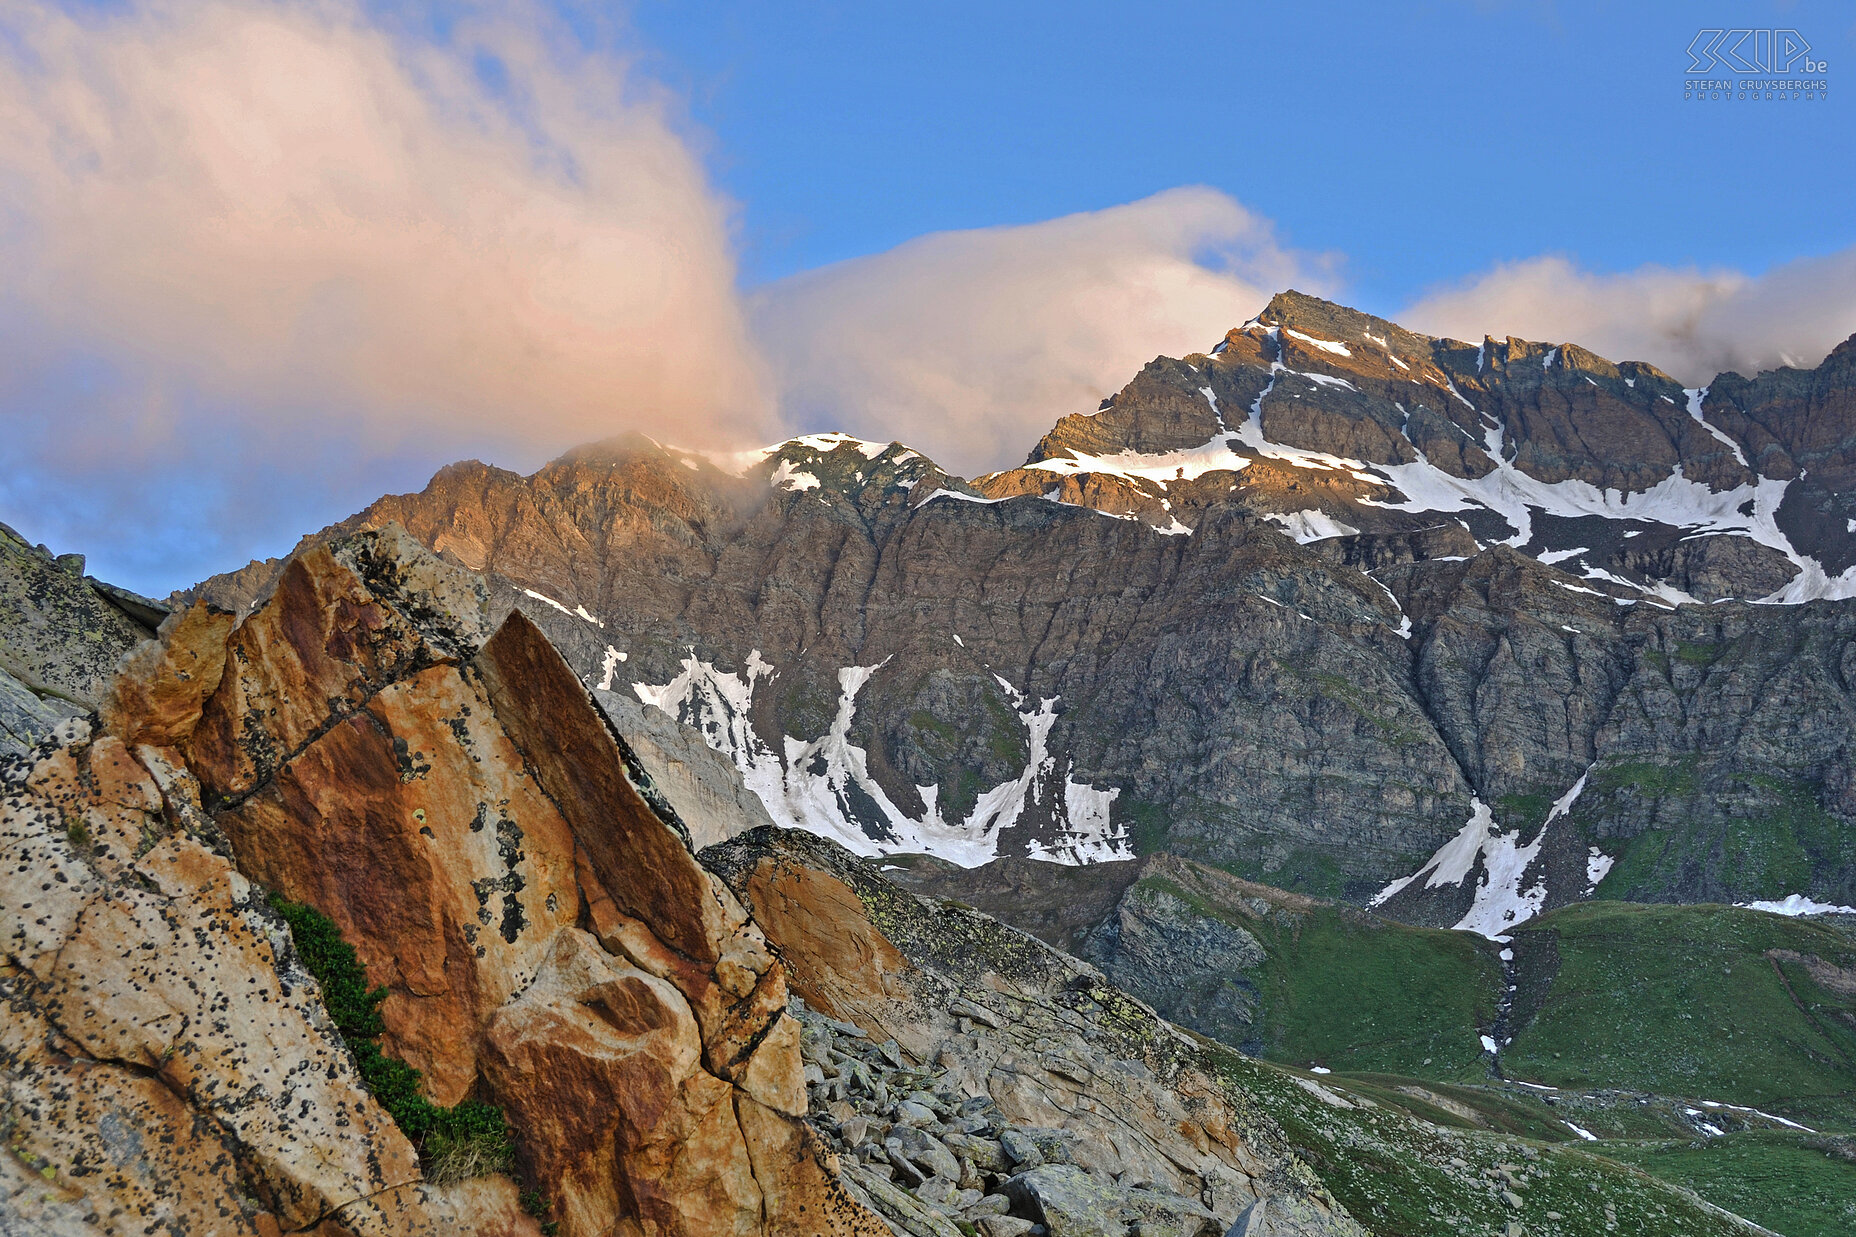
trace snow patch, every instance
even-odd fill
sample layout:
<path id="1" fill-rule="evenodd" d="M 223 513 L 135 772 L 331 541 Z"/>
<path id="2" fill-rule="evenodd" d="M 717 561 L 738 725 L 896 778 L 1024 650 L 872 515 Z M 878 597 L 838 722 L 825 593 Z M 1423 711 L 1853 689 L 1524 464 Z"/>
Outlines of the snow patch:
<path id="1" fill-rule="evenodd" d="M 1530 843 L 1522 844 L 1519 833 L 1501 833 L 1488 806 L 1474 796 L 1470 820 L 1415 873 L 1387 884 L 1367 905 L 1378 907 L 1422 877 L 1426 889 L 1460 885 L 1480 863 L 1482 876 L 1475 889 L 1471 906 L 1453 927 L 1505 942 L 1504 931 L 1541 913 L 1548 894 L 1544 874 L 1524 888 L 1527 871 L 1539 855 L 1549 827 L 1568 812 L 1586 787 L 1589 769 L 1553 804 L 1546 821 Z"/>
<path id="2" fill-rule="evenodd" d="M 1742 907 L 1790 917 L 1835 913 L 1856 915 L 1856 907 L 1816 902 L 1803 894 L 1792 894 L 1779 901 L 1753 901 L 1735 904 Z"/>
<path id="3" fill-rule="evenodd" d="M 1586 866 L 1586 876 L 1588 891 L 1597 887 L 1613 867 L 1616 861 L 1614 857 L 1606 855 L 1598 847 L 1594 846 L 1589 849 Z"/>
<path id="4" fill-rule="evenodd" d="M 1713 1101 L 1703 1100 L 1699 1102 L 1706 1108 L 1715 1109 L 1723 1108 L 1739 1112 L 1749 1113 L 1787 1127 L 1809 1133 L 1816 1133 L 1815 1129 L 1781 1117 L 1750 1107 Z"/>
<path id="5" fill-rule="evenodd" d="M 1002 498 L 994 499 L 941 488 L 932 492 L 917 506 L 923 506 L 938 499 L 947 498 L 984 505 L 993 504 L 1007 500 Z"/>
<path id="6" fill-rule="evenodd" d="M 1286 334 L 1319 350 L 1343 357 L 1351 357 L 1353 353 L 1344 345 L 1334 341 L 1323 340 L 1289 328 L 1283 328 Z"/>
<path id="7" fill-rule="evenodd" d="M 1333 537 L 1356 535 L 1360 530 L 1340 522 L 1320 511 L 1312 509 L 1287 513 L 1272 513 L 1265 516 L 1267 520 L 1277 524 L 1300 545 Z"/>
<path id="8" fill-rule="evenodd" d="M 799 436 L 768 450 L 776 451 L 782 447 L 796 445 L 827 453 L 846 445 L 852 446 L 868 459 L 873 460 L 884 453 L 891 444 L 863 440 L 847 434 L 834 432 Z"/>
<path id="9" fill-rule="evenodd" d="M 1563 1124 L 1582 1140 L 1587 1141 L 1598 1141 L 1598 1137 L 1585 1129 L 1567 1120 L 1562 1120 Z"/>
<path id="10" fill-rule="evenodd" d="M 775 490 L 783 488 L 798 492 L 819 488 L 822 483 L 817 476 L 796 466 L 792 460 L 782 460 L 770 477 L 770 483 Z"/>
<path id="11" fill-rule="evenodd" d="M 564 604 L 533 589 L 523 589 L 524 594 L 530 598 L 541 602 L 571 617 L 575 613 Z"/>
<path id="12" fill-rule="evenodd" d="M 1708 388 L 1684 389 L 1687 402 L 1687 410 L 1690 416 L 1716 439 L 1729 447 L 1738 463 L 1745 467 L 1750 466 L 1740 445 L 1733 439 L 1717 427 L 1706 421 L 1702 410 L 1702 403 Z"/>
<path id="13" fill-rule="evenodd" d="M 608 644 L 605 649 L 601 667 L 601 678 L 598 684 L 598 690 L 611 691 L 618 667 L 628 659 L 628 654 Z"/>

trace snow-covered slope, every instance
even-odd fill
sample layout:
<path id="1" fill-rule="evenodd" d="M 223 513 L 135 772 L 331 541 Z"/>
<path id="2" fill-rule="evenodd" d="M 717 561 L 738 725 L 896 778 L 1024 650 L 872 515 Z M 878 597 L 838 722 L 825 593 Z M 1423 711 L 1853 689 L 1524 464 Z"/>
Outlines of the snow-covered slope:
<path id="1" fill-rule="evenodd" d="M 977 482 L 989 494 L 1029 493 L 1140 516 L 1169 530 L 1188 531 L 1207 509 L 1233 505 L 1262 514 L 1299 542 L 1397 533 L 1449 521 L 1463 524 L 1483 547 L 1509 544 L 1623 601 L 1670 605 L 1736 599 L 1784 604 L 1856 596 L 1856 519 L 1806 519 L 1807 509 L 1828 504 L 1797 449 L 1788 453 L 1756 415 L 1779 421 L 1762 406 L 1793 399 L 1780 388 L 1791 371 L 1750 384 L 1734 375 L 1705 388 L 1685 389 L 1647 365 L 1614 365 L 1575 347 L 1486 339 L 1479 347 L 1414 335 L 1389 323 L 1290 293 L 1204 354 L 1156 361 L 1098 412 L 1065 418 L 1022 467 Z M 1839 488 L 1828 505 L 1854 503 Z"/>
<path id="2" fill-rule="evenodd" d="M 730 673 L 690 655 L 678 676 L 665 684 L 633 683 L 637 698 L 698 729 L 712 747 L 728 755 L 778 824 L 827 836 L 859 855 L 930 854 L 968 868 L 999 857 L 1001 838 L 1031 813 L 1055 820 L 1058 829 L 1028 843 L 1029 856 L 1069 865 L 1133 857 L 1125 831 L 1112 824 L 1110 808 L 1118 792 L 1077 783 L 1045 747 L 1058 699 L 1045 697 L 1033 705 L 1001 677 L 997 682 L 1013 699 L 1028 737 L 1029 756 L 1020 776 L 982 791 L 972 809 L 958 819 L 945 819 L 937 806 L 937 786 L 917 786 L 927 810 L 917 819 L 902 811 L 870 774 L 867 752 L 849 739 L 858 694 L 885 664 L 840 668 L 837 712 L 826 732 L 810 739 L 783 735 L 778 752 L 756 734 L 750 718 L 756 687 L 779 674 L 753 649 L 742 673 Z"/>

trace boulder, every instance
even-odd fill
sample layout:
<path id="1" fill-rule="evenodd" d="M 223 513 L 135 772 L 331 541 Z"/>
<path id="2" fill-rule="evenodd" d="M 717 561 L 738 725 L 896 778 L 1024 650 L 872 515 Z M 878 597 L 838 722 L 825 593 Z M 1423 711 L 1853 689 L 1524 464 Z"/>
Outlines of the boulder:
<path id="1" fill-rule="evenodd" d="M 1052 1164 L 1036 1166 L 1009 1179 L 1005 1190 L 1014 1203 L 1014 1210 L 1043 1224 L 1051 1237 L 1126 1237 L 1127 1223 L 1123 1217 L 1124 1195 L 1112 1182 L 1101 1181 L 1075 1165 Z"/>

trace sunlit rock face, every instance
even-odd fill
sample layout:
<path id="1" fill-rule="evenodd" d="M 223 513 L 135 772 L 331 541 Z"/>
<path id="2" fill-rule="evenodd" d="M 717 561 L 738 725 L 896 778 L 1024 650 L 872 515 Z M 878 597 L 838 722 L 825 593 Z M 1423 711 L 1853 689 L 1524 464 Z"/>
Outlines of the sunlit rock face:
<path id="1" fill-rule="evenodd" d="M 682 824 L 547 639 L 519 612 L 490 627 L 483 583 L 391 528 L 307 548 L 243 620 L 200 601 L 133 652 L 95 720 L 78 719 L 7 769 L 5 909 L 10 1208 L 51 1232 L 114 1232 L 537 1233 L 511 1177 L 493 1174 L 450 1186 L 429 1182 L 413 1146 L 367 1092 L 266 894 L 313 906 L 334 922 L 386 995 L 381 1048 L 417 1067 L 434 1104 L 477 1098 L 502 1108 L 514 1133 L 516 1171 L 567 1234 L 882 1233 L 881 1224 L 842 1190 L 808 1126 L 796 1029 L 787 1025 L 784 971 L 735 897 L 696 862 Z"/>

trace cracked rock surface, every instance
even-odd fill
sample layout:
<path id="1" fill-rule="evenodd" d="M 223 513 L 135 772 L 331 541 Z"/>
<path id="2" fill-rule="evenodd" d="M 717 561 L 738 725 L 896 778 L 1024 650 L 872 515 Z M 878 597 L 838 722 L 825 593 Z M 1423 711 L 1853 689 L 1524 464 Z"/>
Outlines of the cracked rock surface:
<path id="1" fill-rule="evenodd" d="M 428 1180 L 416 1150 L 368 1092 L 265 895 L 270 890 L 328 915 L 387 994 L 381 1048 L 421 1069 L 433 1103 L 479 1098 L 503 1109 L 514 1132 L 517 1175 L 543 1198 L 565 1237 L 882 1233 L 881 1223 L 837 1182 L 806 1113 L 798 1024 L 787 1014 L 784 972 L 740 903 L 694 859 L 686 829 L 548 641 L 519 613 L 490 631 L 481 583 L 390 528 L 306 550 L 242 620 L 199 603 L 134 651 L 95 715 L 66 721 L 53 739 L 6 763 L 0 826 L 0 993 L 7 1005 L 0 1031 L 0 1232 L 59 1233 L 537 1234 L 512 1178 L 494 1174 L 442 1187 Z"/>

